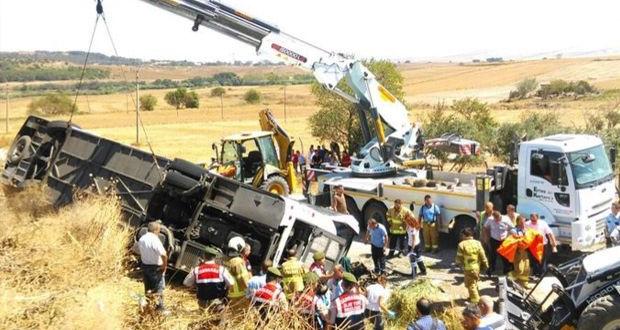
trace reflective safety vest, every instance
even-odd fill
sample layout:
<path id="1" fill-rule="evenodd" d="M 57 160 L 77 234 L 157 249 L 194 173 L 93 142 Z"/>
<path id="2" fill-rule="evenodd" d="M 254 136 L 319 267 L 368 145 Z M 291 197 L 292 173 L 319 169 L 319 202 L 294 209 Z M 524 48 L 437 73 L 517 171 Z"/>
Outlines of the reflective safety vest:
<path id="1" fill-rule="evenodd" d="M 195 270 L 195 278 L 197 289 L 197 299 L 206 301 L 226 297 L 226 285 L 224 277 L 225 268 L 222 266 L 212 262 L 208 263 L 204 263 L 198 266 Z"/>
<path id="2" fill-rule="evenodd" d="M 291 297 L 293 293 L 297 292 L 301 292 L 304 290 L 303 277 L 304 272 L 303 264 L 295 258 L 293 257 L 287 261 L 282 264 L 281 272 L 282 274 L 282 279 L 283 287 L 288 299 Z"/>
<path id="3" fill-rule="evenodd" d="M 255 292 L 253 298 L 252 302 L 262 305 L 266 305 L 264 304 L 272 305 L 279 301 L 278 296 L 283 293 L 276 283 L 269 282 Z"/>
<path id="4" fill-rule="evenodd" d="M 336 317 L 335 324 L 339 328 L 347 324 L 347 329 L 364 329 L 364 313 L 367 307 L 368 301 L 364 296 L 358 294 L 354 294 L 347 292 L 341 295 L 333 302 L 336 307 Z"/>
<path id="5" fill-rule="evenodd" d="M 242 257 L 234 257 L 227 262 L 227 267 L 230 273 L 234 279 L 234 284 L 230 289 L 228 293 L 228 297 L 233 299 L 243 297 L 247 288 L 247 284 L 250 278 L 250 274 L 248 272 L 246 267 L 245 262 Z"/>
<path id="6" fill-rule="evenodd" d="M 387 213 L 387 219 L 389 226 L 389 233 L 395 235 L 402 235 L 406 234 L 406 225 L 404 220 L 408 214 L 411 214 L 411 211 L 405 208 L 401 207 L 400 211 L 398 213 L 394 208 L 390 208 Z"/>
<path id="7" fill-rule="evenodd" d="M 484 250 L 480 242 L 474 239 L 468 239 L 461 242 L 458 247 L 457 252 L 457 258 L 462 258 L 463 269 L 466 271 L 472 271 L 479 272 L 482 265 L 487 266 L 487 261 L 484 255 Z"/>

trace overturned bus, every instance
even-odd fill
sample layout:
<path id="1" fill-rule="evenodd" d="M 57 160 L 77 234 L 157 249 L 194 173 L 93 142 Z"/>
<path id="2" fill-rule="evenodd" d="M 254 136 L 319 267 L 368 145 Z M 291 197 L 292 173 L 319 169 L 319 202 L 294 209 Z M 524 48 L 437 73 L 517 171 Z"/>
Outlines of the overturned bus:
<path id="1" fill-rule="evenodd" d="M 325 252 L 327 266 L 331 266 L 347 253 L 353 238 L 359 231 L 357 221 L 352 217 L 276 195 L 209 172 L 202 167 L 181 159 L 172 160 L 100 137 L 64 121 L 50 121 L 31 115 L 20 129 L 8 152 L 4 170 L 0 176 L 0 183 L 21 189 L 31 183 L 42 182 L 49 188 L 48 198 L 57 207 L 71 203 L 78 193 L 115 194 L 119 199 L 128 223 L 136 230 L 136 236 L 145 231 L 148 221 L 160 220 L 162 224 L 161 239 L 169 254 L 169 266 L 186 272 L 198 263 L 206 246 L 213 246 L 224 249 L 231 238 L 241 236 L 251 247 L 250 263 L 257 268 L 266 258 L 277 264 L 286 250 L 295 247 L 302 262 L 308 262 L 315 251 Z"/>

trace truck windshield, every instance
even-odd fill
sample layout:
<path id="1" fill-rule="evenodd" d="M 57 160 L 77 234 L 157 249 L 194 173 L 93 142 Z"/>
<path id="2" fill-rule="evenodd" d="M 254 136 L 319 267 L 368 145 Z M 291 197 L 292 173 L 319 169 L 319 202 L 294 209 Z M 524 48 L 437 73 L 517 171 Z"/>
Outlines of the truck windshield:
<path id="1" fill-rule="evenodd" d="M 568 153 L 567 155 L 573 174 L 575 183 L 577 189 L 601 183 L 609 180 L 613 178 L 613 172 L 608 158 L 602 145 L 590 148 L 581 151 Z"/>

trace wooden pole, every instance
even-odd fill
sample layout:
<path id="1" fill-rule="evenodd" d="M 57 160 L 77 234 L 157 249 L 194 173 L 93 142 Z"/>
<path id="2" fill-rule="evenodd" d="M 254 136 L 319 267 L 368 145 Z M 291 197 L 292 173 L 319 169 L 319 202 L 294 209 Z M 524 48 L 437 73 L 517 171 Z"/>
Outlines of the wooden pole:
<path id="1" fill-rule="evenodd" d="M 139 91 L 139 79 L 138 72 L 136 72 L 136 118 L 135 116 L 136 124 L 136 145 L 139 145 L 139 110 L 140 106 Z"/>
<path id="2" fill-rule="evenodd" d="M 288 85 L 284 84 L 284 122 L 287 123 L 287 96 L 286 92 L 287 86 Z"/>
<path id="3" fill-rule="evenodd" d="M 9 87 L 7 82 L 6 87 L 6 98 L 5 117 L 5 132 L 8 133 L 9 127 L 8 129 L 8 125 L 9 117 L 8 119 L 9 105 Z"/>

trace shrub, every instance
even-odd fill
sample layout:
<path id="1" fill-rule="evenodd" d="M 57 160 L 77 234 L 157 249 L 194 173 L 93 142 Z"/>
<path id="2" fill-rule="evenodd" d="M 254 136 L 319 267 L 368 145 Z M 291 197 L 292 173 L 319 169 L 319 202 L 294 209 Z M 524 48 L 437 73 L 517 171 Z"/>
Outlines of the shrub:
<path id="1" fill-rule="evenodd" d="M 198 95 L 195 91 L 191 91 L 186 94 L 184 102 L 185 103 L 185 107 L 189 109 L 194 108 L 199 108 L 199 99 Z"/>
<path id="2" fill-rule="evenodd" d="M 516 85 L 516 90 L 512 90 L 509 96 L 509 100 L 518 99 L 523 99 L 529 96 L 529 94 L 535 91 L 538 87 L 538 83 L 535 78 L 529 78 L 523 80 Z"/>
<path id="3" fill-rule="evenodd" d="M 256 104 L 260 102 L 262 98 L 262 96 L 260 92 L 254 89 L 249 89 L 244 95 L 244 100 L 249 104 Z"/>
<path id="4" fill-rule="evenodd" d="M 33 114 L 40 113 L 50 115 L 54 115 L 67 114 L 77 111 L 77 106 L 73 102 L 71 98 L 65 94 L 59 93 L 55 94 L 48 94 L 36 100 L 31 102 L 28 106 L 28 111 Z"/>
<path id="5" fill-rule="evenodd" d="M 140 96 L 140 110 L 145 111 L 153 111 L 158 101 L 156 97 L 150 94 L 148 94 Z"/>
<path id="6" fill-rule="evenodd" d="M 212 97 L 221 97 L 226 94 L 226 89 L 220 86 L 218 87 L 214 87 L 216 88 L 211 89 L 210 94 Z"/>
<path id="7" fill-rule="evenodd" d="M 166 102 L 171 105 L 175 107 L 177 110 L 183 108 L 199 108 L 199 99 L 198 94 L 194 91 L 190 91 L 188 92 L 186 88 L 177 88 L 176 90 L 166 93 L 165 98 Z"/>

